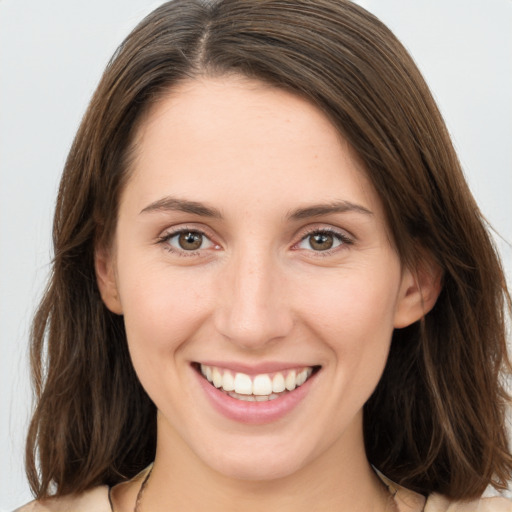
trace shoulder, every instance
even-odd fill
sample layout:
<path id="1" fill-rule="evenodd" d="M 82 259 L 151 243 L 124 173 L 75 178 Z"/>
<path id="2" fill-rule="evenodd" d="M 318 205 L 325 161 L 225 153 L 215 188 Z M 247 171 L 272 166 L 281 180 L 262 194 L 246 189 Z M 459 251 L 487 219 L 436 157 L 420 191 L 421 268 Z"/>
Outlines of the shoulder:
<path id="1" fill-rule="evenodd" d="M 471 501 L 461 501 L 453 502 L 442 496 L 437 494 L 429 496 L 424 511 L 427 512 L 512 512 L 512 501 L 505 498 L 497 497 L 479 499 Z"/>
<path id="2" fill-rule="evenodd" d="M 69 495 L 57 498 L 51 498 L 44 500 L 34 501 L 15 510 L 14 512 L 111 512 L 111 509 L 108 496 L 108 486 L 99 486 L 77 495 Z"/>
<path id="3" fill-rule="evenodd" d="M 491 497 L 468 501 L 452 501 L 441 495 L 436 493 L 432 494 L 426 499 L 422 496 L 399 485 L 393 482 L 377 471 L 377 473 L 395 497 L 395 501 L 399 512 L 416 512 L 420 511 L 425 512 L 512 512 L 512 501 L 502 497 Z"/>

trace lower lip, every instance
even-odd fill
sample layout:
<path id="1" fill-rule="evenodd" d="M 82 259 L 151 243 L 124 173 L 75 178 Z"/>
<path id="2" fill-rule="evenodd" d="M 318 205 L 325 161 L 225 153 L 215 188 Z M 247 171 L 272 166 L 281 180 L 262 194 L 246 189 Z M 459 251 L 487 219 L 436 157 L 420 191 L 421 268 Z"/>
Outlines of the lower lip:
<path id="1" fill-rule="evenodd" d="M 310 389 L 311 384 L 315 377 L 315 374 L 311 377 L 303 384 L 294 390 L 283 395 L 273 400 L 258 402 L 251 402 L 238 400 L 217 389 L 200 374 L 194 371 L 203 390 L 213 406 L 217 411 L 227 418 L 241 423 L 250 424 L 261 424 L 270 423 L 279 419 L 285 416 L 293 410 L 305 397 Z"/>

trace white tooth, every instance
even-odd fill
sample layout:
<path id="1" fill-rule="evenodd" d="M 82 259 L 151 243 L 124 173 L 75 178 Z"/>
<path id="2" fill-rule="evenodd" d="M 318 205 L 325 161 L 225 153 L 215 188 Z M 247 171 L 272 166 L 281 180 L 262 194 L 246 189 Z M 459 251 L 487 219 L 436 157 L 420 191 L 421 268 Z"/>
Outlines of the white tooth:
<path id="1" fill-rule="evenodd" d="M 313 371 L 314 370 L 310 367 L 308 368 L 307 369 L 307 378 L 310 377 Z"/>
<path id="2" fill-rule="evenodd" d="M 282 392 L 286 389 L 284 377 L 282 373 L 276 373 L 272 381 L 272 390 L 274 393 L 278 393 Z"/>
<path id="3" fill-rule="evenodd" d="M 212 372 L 212 380 L 215 387 L 220 388 L 223 380 L 222 375 L 218 369 L 216 368 L 214 368 Z"/>
<path id="4" fill-rule="evenodd" d="M 268 400 L 273 400 L 277 398 L 279 398 L 280 395 L 273 393 L 270 396 L 269 394 Z"/>
<path id="5" fill-rule="evenodd" d="M 290 391 L 294 390 L 296 386 L 296 374 L 295 370 L 291 370 L 293 371 L 289 371 L 285 380 L 285 385 L 287 390 Z"/>
<path id="6" fill-rule="evenodd" d="M 222 388 L 226 391 L 233 391 L 235 388 L 234 380 L 233 376 L 230 371 L 226 370 L 225 370 L 223 375 L 222 384 Z"/>
<path id="7" fill-rule="evenodd" d="M 308 370 L 304 369 L 297 375 L 296 380 L 296 385 L 299 386 L 303 384 L 306 380 L 307 376 L 307 371 Z"/>
<path id="8" fill-rule="evenodd" d="M 252 395 L 252 383 L 251 379 L 248 375 L 241 373 L 236 373 L 234 381 L 234 385 L 236 393 L 247 395 Z"/>
<path id="9" fill-rule="evenodd" d="M 259 395 L 261 396 L 256 396 L 254 397 L 256 402 L 268 401 L 269 399 L 269 395 Z"/>
<path id="10" fill-rule="evenodd" d="M 206 377 L 209 382 L 212 382 L 212 371 L 211 367 L 207 366 L 201 365 L 204 366 L 205 369 L 204 373 Z"/>
<path id="11" fill-rule="evenodd" d="M 254 402 L 255 400 L 255 396 L 251 395 L 242 395 L 237 398 L 242 401 Z"/>
<path id="12" fill-rule="evenodd" d="M 252 394 L 256 395 L 270 395 L 272 392 L 272 382 L 269 376 L 264 374 L 260 374 L 262 375 L 258 375 L 254 378 Z"/>

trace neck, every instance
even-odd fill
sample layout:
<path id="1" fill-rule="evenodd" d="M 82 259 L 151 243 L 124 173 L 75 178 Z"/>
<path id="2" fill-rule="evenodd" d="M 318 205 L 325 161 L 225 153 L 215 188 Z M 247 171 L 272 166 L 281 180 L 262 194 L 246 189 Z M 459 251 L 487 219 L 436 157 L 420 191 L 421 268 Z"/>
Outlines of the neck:
<path id="1" fill-rule="evenodd" d="M 205 510 L 211 512 L 260 511 L 265 509 L 295 512 L 325 511 L 354 512 L 371 510 L 376 511 L 385 511 L 389 500 L 387 490 L 372 470 L 365 456 L 362 434 L 357 435 L 355 440 L 353 433 L 347 432 L 344 436 L 347 440 L 341 439 L 318 457 L 297 470 L 283 477 L 266 480 L 244 480 L 226 476 L 205 465 L 188 447 L 177 434 L 159 426 L 159 440 L 156 457 L 151 476 L 145 488 L 140 512 L 172 510 L 183 512 Z M 131 512 L 143 479 L 139 478 L 126 486 L 122 502 L 115 510 Z"/>

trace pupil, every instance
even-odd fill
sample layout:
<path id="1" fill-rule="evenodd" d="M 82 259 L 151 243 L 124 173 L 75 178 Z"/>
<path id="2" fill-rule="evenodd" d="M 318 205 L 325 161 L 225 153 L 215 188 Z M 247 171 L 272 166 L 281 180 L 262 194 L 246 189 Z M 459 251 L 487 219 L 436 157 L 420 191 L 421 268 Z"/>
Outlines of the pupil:
<path id="1" fill-rule="evenodd" d="M 333 239 L 332 235 L 324 234 L 316 234 L 311 237 L 310 244 L 313 249 L 320 250 L 326 250 L 330 249 L 333 245 Z"/>
<path id="2" fill-rule="evenodd" d="M 180 234 L 179 239 L 179 244 L 182 249 L 187 250 L 194 250 L 199 249 L 202 244 L 202 235 L 198 233 L 190 232 Z"/>

